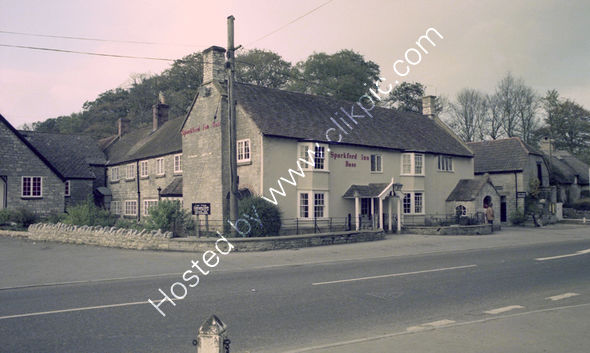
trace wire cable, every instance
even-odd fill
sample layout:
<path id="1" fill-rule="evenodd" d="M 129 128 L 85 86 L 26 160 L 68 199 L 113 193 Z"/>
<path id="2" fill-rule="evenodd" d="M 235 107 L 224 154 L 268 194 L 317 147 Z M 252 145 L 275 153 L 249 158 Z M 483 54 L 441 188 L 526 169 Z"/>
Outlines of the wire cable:
<path id="1" fill-rule="evenodd" d="M 313 9 L 298 17 L 283 25 L 278 28 L 259 38 L 253 41 L 246 44 L 246 46 L 250 46 L 252 44 L 268 37 L 283 29 L 292 24 L 307 16 L 323 7 L 328 4 L 334 1 L 335 0 L 330 0 L 321 4 Z"/>
<path id="2" fill-rule="evenodd" d="M 0 33 L 5 34 L 19 35 L 28 36 L 49 38 L 53 38 L 75 40 L 106 42 L 121 43 L 132 44 L 155 45 L 169 45 L 174 46 L 197 47 L 207 47 L 206 45 L 202 45 L 179 43 L 166 43 L 162 42 L 142 41 L 124 40 L 108 39 L 88 37 L 68 36 L 54 35 L 34 33 L 12 31 L 0 30 Z"/>

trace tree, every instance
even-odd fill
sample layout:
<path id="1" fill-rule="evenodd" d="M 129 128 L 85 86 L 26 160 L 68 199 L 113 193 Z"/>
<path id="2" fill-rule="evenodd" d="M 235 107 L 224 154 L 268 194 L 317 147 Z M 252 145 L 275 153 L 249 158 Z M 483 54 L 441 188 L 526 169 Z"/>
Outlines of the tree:
<path id="1" fill-rule="evenodd" d="M 540 101 L 537 95 L 532 88 L 527 86 L 522 81 L 516 86 L 515 97 L 515 111 L 519 121 L 520 135 L 523 140 L 528 143 L 534 143 L 535 132 L 538 128 L 540 123 L 537 112 L 538 112 L 540 105 Z"/>
<path id="2" fill-rule="evenodd" d="M 500 116 L 503 132 L 509 137 L 517 136 L 518 130 L 518 119 L 516 109 L 516 96 L 519 82 L 509 73 L 498 83 L 494 96 Z"/>
<path id="3" fill-rule="evenodd" d="M 454 130 L 464 141 L 469 142 L 480 140 L 484 138 L 483 126 L 488 117 L 488 110 L 487 99 L 485 95 L 474 89 L 465 88 L 457 94 L 456 102 L 451 104 L 450 112 L 451 116 L 450 125 Z"/>
<path id="4" fill-rule="evenodd" d="M 273 88 L 284 88 L 290 77 L 292 67 L 291 63 L 283 60 L 281 56 L 273 52 L 259 49 L 253 49 L 236 56 L 236 80 L 240 82 L 249 83 L 261 86 Z"/>
<path id="5" fill-rule="evenodd" d="M 367 88 L 373 85 L 379 78 L 379 74 L 380 70 L 377 64 L 371 61 L 365 61 L 363 56 L 351 50 L 343 50 L 331 55 L 324 53 L 315 53 L 311 55 L 304 61 L 297 63 L 291 74 L 292 79 L 288 86 L 288 89 L 299 92 L 327 96 L 343 100 L 356 101 L 367 92 Z"/>
<path id="6" fill-rule="evenodd" d="M 394 108 L 400 111 L 422 113 L 422 99 L 426 87 L 422 84 L 418 82 L 409 83 L 407 82 L 403 82 L 400 84 L 395 86 L 387 98 L 383 101 L 383 105 L 389 108 Z"/>
<path id="7" fill-rule="evenodd" d="M 502 117 L 501 106 L 497 97 L 494 93 L 493 95 L 487 95 L 486 97 L 487 105 L 489 110 L 488 119 L 483 122 L 482 129 L 482 141 L 484 136 L 489 136 L 493 141 L 501 137 L 502 137 L 501 127 L 502 129 Z"/>

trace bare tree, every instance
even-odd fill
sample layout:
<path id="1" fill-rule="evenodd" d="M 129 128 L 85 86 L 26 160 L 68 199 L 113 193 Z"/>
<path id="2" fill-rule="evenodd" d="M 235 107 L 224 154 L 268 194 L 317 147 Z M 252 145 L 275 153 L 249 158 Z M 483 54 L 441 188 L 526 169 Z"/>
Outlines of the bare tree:
<path id="1" fill-rule="evenodd" d="M 539 128 L 540 122 L 538 115 L 538 113 L 540 106 L 540 102 L 539 98 L 535 92 L 531 87 L 527 86 L 521 81 L 519 81 L 514 92 L 515 93 L 514 100 L 515 105 L 514 109 L 519 121 L 520 135 L 523 140 L 528 143 L 532 143 L 535 137 L 534 132 Z"/>
<path id="2" fill-rule="evenodd" d="M 456 102 L 450 104 L 450 113 L 451 117 L 450 124 L 454 130 L 465 142 L 471 142 L 483 139 L 483 124 L 487 119 L 488 113 L 488 109 L 486 97 L 481 93 L 474 89 L 465 88 L 457 94 Z"/>
<path id="3" fill-rule="evenodd" d="M 509 137 L 517 136 L 519 128 L 519 121 L 516 109 L 516 98 L 519 84 L 521 84 L 521 81 L 514 78 L 511 73 L 508 73 L 499 83 L 495 92 L 495 98 L 496 98 L 502 123 L 502 131 Z"/>
<path id="4" fill-rule="evenodd" d="M 481 130 L 482 134 L 482 140 L 484 139 L 483 136 L 488 136 L 492 139 L 495 140 L 502 137 L 502 114 L 501 105 L 499 104 L 499 100 L 496 94 L 491 95 L 486 96 L 487 105 L 489 109 L 489 113 L 488 118 L 484 123 Z"/>

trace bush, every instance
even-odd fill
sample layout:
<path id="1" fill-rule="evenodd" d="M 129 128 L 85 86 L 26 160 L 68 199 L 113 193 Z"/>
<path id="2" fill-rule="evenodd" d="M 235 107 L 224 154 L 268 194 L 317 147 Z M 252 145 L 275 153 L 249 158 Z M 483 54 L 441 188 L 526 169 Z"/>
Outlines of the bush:
<path id="1" fill-rule="evenodd" d="M 156 206 L 149 208 L 149 218 L 147 219 L 146 226 L 149 229 L 159 229 L 162 231 L 171 231 L 176 235 L 194 229 L 194 223 L 189 212 L 181 208 L 179 201 L 162 200 Z"/>
<path id="2" fill-rule="evenodd" d="M 258 196 L 250 196 L 239 201 L 239 218 L 249 221 L 250 230 L 245 222 L 238 222 L 237 226 L 239 231 L 248 237 L 278 236 L 281 228 L 281 213 L 279 207 L 265 200 Z"/>
<path id="3" fill-rule="evenodd" d="M 139 223 L 135 220 L 130 219 L 118 218 L 115 223 L 114 226 L 118 228 L 133 229 L 138 230 L 142 230 L 146 228 L 143 224 Z"/>
<path id="4" fill-rule="evenodd" d="M 11 221 L 16 223 L 20 227 L 26 228 L 30 225 L 35 223 L 40 219 L 37 215 L 30 210 L 25 208 L 20 208 L 12 213 L 11 217 Z"/>
<path id="5" fill-rule="evenodd" d="M 43 217 L 43 220 L 46 222 L 54 224 L 61 222 L 62 222 L 66 219 L 67 215 L 66 213 L 57 213 L 53 212 L 48 215 Z"/>
<path id="6" fill-rule="evenodd" d="M 577 210 L 590 210 L 590 198 L 583 198 L 585 199 L 581 199 L 571 204 L 571 207 Z"/>
<path id="7" fill-rule="evenodd" d="M 510 222 L 514 225 L 521 225 L 525 223 L 528 217 L 519 209 L 516 209 L 516 210 L 512 212 L 509 218 Z"/>
<path id="8" fill-rule="evenodd" d="M 590 198 L 590 190 L 582 190 L 581 192 L 581 196 L 579 197 L 584 198 Z"/>
<path id="9" fill-rule="evenodd" d="M 95 205 L 92 197 L 88 197 L 85 202 L 77 205 L 68 207 L 67 214 L 63 219 L 63 223 L 75 225 L 100 226 L 113 226 L 116 221 L 116 217 L 112 215 L 106 210 Z"/>
<path id="10" fill-rule="evenodd" d="M 13 213 L 9 210 L 7 209 L 4 209 L 0 210 L 0 225 L 4 225 L 9 223 L 11 219 L 11 214 Z"/>

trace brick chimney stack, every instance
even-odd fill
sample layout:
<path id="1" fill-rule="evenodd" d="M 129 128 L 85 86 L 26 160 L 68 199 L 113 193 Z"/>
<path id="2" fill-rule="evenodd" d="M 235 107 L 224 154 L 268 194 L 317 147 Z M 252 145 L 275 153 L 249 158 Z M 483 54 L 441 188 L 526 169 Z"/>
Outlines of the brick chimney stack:
<path id="1" fill-rule="evenodd" d="M 422 98 L 422 114 L 427 116 L 432 119 L 436 116 L 435 101 L 436 97 L 434 96 L 426 96 Z"/>
<path id="2" fill-rule="evenodd" d="M 161 91 L 159 97 L 159 102 L 152 106 L 153 116 L 153 125 L 152 132 L 156 131 L 160 127 L 166 122 L 168 121 L 169 115 L 169 105 L 165 104 L 164 97 Z"/>
<path id="3" fill-rule="evenodd" d="M 126 118 L 119 118 L 117 122 L 118 132 L 118 137 L 120 138 L 125 134 L 129 132 L 130 122 L 130 120 Z"/>
<path id="4" fill-rule="evenodd" d="M 553 144 L 553 140 L 548 137 L 543 137 L 540 142 L 540 147 L 541 151 L 551 155 L 552 154 L 556 151 L 555 150 Z"/>
<path id="5" fill-rule="evenodd" d="M 217 46 L 213 46 L 203 51 L 203 84 L 209 83 L 214 81 L 221 82 L 225 81 L 225 54 L 226 50 L 224 48 Z"/>

